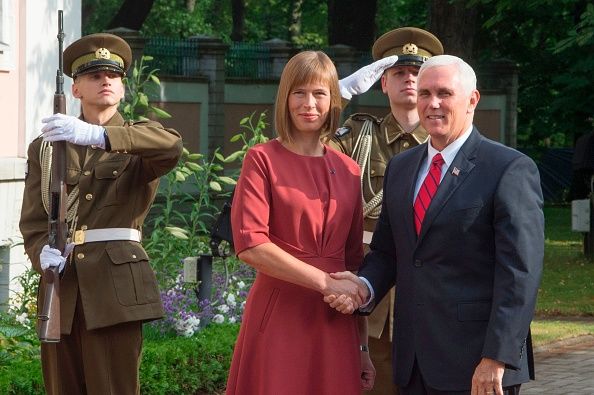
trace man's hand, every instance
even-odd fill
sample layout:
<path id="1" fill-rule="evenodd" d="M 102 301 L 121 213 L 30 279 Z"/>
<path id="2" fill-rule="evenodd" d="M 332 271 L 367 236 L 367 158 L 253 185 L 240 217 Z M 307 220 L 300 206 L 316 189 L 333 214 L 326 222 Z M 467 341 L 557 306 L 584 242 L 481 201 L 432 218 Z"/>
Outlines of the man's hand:
<path id="1" fill-rule="evenodd" d="M 95 145 L 105 149 L 105 138 L 104 134 L 105 130 L 102 126 L 90 124 L 72 116 L 57 113 L 41 120 L 45 124 L 42 129 L 43 137 L 44 141 L 67 141 L 74 144 L 86 146 L 91 145 Z"/>
<path id="2" fill-rule="evenodd" d="M 398 59 L 398 56 L 393 55 L 388 57 L 380 59 L 369 65 L 363 67 L 352 74 L 340 80 L 339 81 L 340 92 L 342 97 L 347 100 L 351 99 L 353 95 L 358 95 L 363 93 L 370 89 L 373 84 L 380 78 L 386 69 L 392 67 Z"/>
<path id="3" fill-rule="evenodd" d="M 482 358 L 480 362 L 476 368 L 472 378 L 472 384 L 471 395 L 503 395 L 502 380 L 505 368 L 504 363 L 488 358 Z"/>
<path id="4" fill-rule="evenodd" d="M 351 272 L 345 271 L 346 272 L 331 273 L 330 277 L 343 286 L 348 292 L 342 292 L 338 290 L 331 292 L 326 292 L 324 295 L 324 301 L 330 305 L 331 307 L 344 314 L 351 314 L 369 299 L 369 291 L 366 285 L 361 279 Z"/>
<path id="5" fill-rule="evenodd" d="M 57 249 L 52 248 L 48 245 L 44 246 L 40 254 L 40 266 L 43 271 L 50 267 L 54 267 L 58 266 L 60 274 L 63 271 L 67 258 L 74 248 L 74 243 L 70 243 L 65 246 L 65 250 L 63 254 Z"/>

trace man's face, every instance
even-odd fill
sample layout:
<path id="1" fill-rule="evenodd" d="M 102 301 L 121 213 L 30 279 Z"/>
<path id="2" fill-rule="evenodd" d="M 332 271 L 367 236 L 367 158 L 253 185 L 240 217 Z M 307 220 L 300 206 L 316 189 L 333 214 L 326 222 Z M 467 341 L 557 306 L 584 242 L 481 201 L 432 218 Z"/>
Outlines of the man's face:
<path id="1" fill-rule="evenodd" d="M 118 73 L 107 71 L 98 71 L 81 75 L 76 78 L 72 86 L 72 90 L 73 96 L 79 99 L 87 106 L 94 106 L 100 109 L 108 108 L 113 106 L 117 106 L 124 95 L 125 90 L 121 77 Z"/>
<path id="2" fill-rule="evenodd" d="M 418 98 L 417 107 L 421 124 L 427 131 L 431 137 L 431 145 L 440 151 L 460 136 L 472 124 L 473 114 L 480 97 L 479 93 L 476 89 L 469 93 L 465 92 L 461 82 L 459 73 L 456 65 L 430 67 L 424 70 L 419 76 L 418 87 Z"/>
<path id="3" fill-rule="evenodd" d="M 389 96 L 390 106 L 402 106 L 412 108 L 416 105 L 417 99 L 417 79 L 419 67 L 414 66 L 402 65 L 389 68 L 384 73 L 381 79 L 382 91 Z"/>

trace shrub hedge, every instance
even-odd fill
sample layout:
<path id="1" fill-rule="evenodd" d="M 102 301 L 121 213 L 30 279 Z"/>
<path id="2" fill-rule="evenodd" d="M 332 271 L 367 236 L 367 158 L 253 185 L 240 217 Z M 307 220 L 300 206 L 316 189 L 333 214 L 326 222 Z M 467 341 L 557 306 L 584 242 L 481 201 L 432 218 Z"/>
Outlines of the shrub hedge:
<path id="1" fill-rule="evenodd" d="M 200 395 L 221 393 L 225 386 L 233 349 L 239 329 L 239 324 L 211 324 L 190 338 L 175 336 L 161 336 L 146 330 L 140 373 L 141 392 L 143 395 L 190 394 Z M 44 391 L 39 354 L 34 357 L 16 355 L 6 359 L 0 365 L 0 394 L 13 395 L 43 395 Z"/>

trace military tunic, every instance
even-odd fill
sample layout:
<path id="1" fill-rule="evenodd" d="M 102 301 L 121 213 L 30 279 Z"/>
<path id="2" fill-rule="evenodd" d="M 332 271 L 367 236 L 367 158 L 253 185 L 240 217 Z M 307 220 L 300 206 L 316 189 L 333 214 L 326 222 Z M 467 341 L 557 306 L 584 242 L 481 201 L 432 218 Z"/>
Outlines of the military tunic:
<path id="1" fill-rule="evenodd" d="M 140 323 L 162 317 L 164 313 L 154 272 L 150 266 L 147 254 L 139 242 L 126 240 L 92 242 L 75 246 L 62 274 L 60 286 L 60 318 L 62 338 L 61 343 L 43 343 L 41 349 L 45 388 L 48 394 L 87 393 L 92 394 L 113 393 L 138 393 L 138 371 L 142 339 Z M 128 123 L 117 113 L 104 125 L 111 149 L 107 151 L 93 146 L 83 146 L 67 143 L 66 181 L 68 193 L 78 188 L 78 218 L 72 223 L 76 227 L 68 231 L 112 228 L 127 228 L 141 230 L 146 216 L 155 197 L 160 177 L 172 169 L 177 163 L 182 151 L 181 137 L 177 132 L 150 121 Z M 28 173 L 26 177 L 20 224 L 25 248 L 35 270 L 41 272 L 39 256 L 43 246 L 48 244 L 48 218 L 42 200 L 42 164 L 39 158 L 43 140 L 39 137 L 28 146 Z M 43 306 L 44 285 L 41 281 L 38 296 L 38 307 Z"/>
<path id="2" fill-rule="evenodd" d="M 425 142 L 428 136 L 427 132 L 419 125 L 411 132 L 406 133 L 391 112 L 382 119 L 369 114 L 355 113 L 348 118 L 343 127 L 339 128 L 328 144 L 352 157 L 363 130 L 365 122 L 369 122 L 371 127 L 371 137 L 369 158 L 368 162 L 361 172 L 364 204 L 372 199 L 382 190 L 384 173 L 388 162 L 394 155 Z M 368 331 L 370 336 L 377 338 L 381 336 L 389 313 L 393 308 L 393 294 L 392 297 L 385 297 L 375 308 L 368 321 Z M 365 215 L 364 222 L 365 231 L 374 232 L 378 215 Z M 392 332 L 392 326 L 390 321 L 390 335 Z M 381 208 L 381 199 L 379 203 Z"/>

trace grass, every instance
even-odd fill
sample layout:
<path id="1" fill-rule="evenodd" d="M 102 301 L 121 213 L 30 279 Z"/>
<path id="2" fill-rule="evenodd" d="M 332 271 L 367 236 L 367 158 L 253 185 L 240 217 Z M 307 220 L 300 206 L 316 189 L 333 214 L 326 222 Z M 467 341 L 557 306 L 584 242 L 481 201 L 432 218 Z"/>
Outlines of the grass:
<path id="1" fill-rule="evenodd" d="M 583 254 L 582 233 L 571 232 L 571 207 L 545 207 L 546 224 L 545 233 L 545 254 L 543 276 L 536 306 L 536 318 L 532 325 L 532 329 L 535 345 L 540 345 L 554 341 L 589 334 L 594 335 L 594 263 L 586 258 Z"/>

